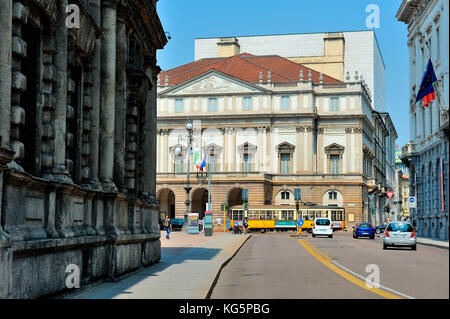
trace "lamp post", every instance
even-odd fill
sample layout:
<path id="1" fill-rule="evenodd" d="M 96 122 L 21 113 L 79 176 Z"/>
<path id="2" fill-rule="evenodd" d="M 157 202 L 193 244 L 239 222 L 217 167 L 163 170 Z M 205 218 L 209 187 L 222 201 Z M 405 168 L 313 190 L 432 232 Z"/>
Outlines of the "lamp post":
<path id="1" fill-rule="evenodd" d="M 186 125 L 186 128 L 188 132 L 186 136 L 178 136 L 179 142 L 183 141 L 187 142 L 188 151 L 187 154 L 187 176 L 186 185 L 184 188 L 186 192 L 186 197 L 185 206 L 186 204 L 184 219 L 183 228 L 182 226 L 183 231 L 187 231 L 188 219 L 188 215 L 190 211 L 190 200 L 189 195 L 191 188 L 189 179 L 190 173 L 190 157 L 192 150 L 192 143 L 194 139 L 193 136 L 193 125 L 191 120 L 189 120 Z M 181 148 L 177 147 L 175 151 L 179 154 L 181 153 Z"/>

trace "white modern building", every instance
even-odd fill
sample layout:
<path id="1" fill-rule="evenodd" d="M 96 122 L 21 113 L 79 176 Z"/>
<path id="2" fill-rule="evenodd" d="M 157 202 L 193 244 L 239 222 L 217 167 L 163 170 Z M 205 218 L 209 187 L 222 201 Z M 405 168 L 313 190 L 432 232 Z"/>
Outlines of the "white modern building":
<path id="1" fill-rule="evenodd" d="M 358 31 L 326 33 L 290 34 L 278 35 L 244 36 L 201 38 L 195 39 L 195 60 L 209 58 L 224 57 L 223 52 L 218 48 L 218 44 L 228 43 L 229 45 L 236 44 L 232 55 L 246 52 L 257 56 L 272 55 L 277 55 L 301 64 L 319 72 L 323 72 L 344 82 L 346 75 L 354 76 L 356 72 L 365 79 L 369 89 L 369 93 L 376 111 L 385 112 L 385 67 L 378 42 L 374 30 Z"/>
<path id="2" fill-rule="evenodd" d="M 449 124 L 448 120 L 449 86 L 449 0 L 404 0 L 397 13 L 396 19 L 408 25 L 408 37 L 407 42 L 409 50 L 410 88 L 410 142 L 403 149 L 402 159 L 410 168 L 410 194 L 416 196 L 417 208 L 411 210 L 411 217 L 416 224 L 420 235 L 444 240 L 448 240 L 449 222 L 448 180 L 449 174 Z M 437 91 L 435 100 L 425 108 L 422 101 L 415 103 L 420 84 L 428 62 L 431 58 L 438 81 L 435 84 Z"/>

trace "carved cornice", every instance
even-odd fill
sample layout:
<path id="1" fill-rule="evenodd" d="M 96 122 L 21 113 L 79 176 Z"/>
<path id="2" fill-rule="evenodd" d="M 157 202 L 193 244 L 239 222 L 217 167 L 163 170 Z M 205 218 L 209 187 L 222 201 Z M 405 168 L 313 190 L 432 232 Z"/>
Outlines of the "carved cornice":
<path id="1" fill-rule="evenodd" d="M 146 54 L 152 56 L 154 53 L 154 49 L 162 49 L 167 42 L 164 30 L 158 16 L 154 2 L 151 0 L 122 0 L 127 5 L 128 9 L 129 24 L 131 25 L 142 41 L 145 48 Z"/>
<path id="2" fill-rule="evenodd" d="M 361 128 L 345 128 L 345 133 L 348 134 L 359 134 L 363 133 L 363 129 Z"/>
<path id="3" fill-rule="evenodd" d="M 78 30 L 77 28 L 69 29 L 69 34 L 70 32 L 73 39 L 73 44 L 75 45 L 82 56 L 89 56 L 92 54 L 95 44 L 95 39 L 101 35 L 101 31 L 99 26 L 95 22 L 93 18 L 89 13 L 85 7 L 81 4 L 79 0 L 69 0 L 69 3 L 77 4 L 80 9 L 80 27 Z"/>
<path id="4" fill-rule="evenodd" d="M 58 11 L 57 6 L 57 0 L 34 0 L 34 3 L 41 8 L 45 15 L 55 24 Z"/>
<path id="5" fill-rule="evenodd" d="M 296 132 L 313 132 L 313 127 L 309 126 L 300 126 L 302 127 L 297 127 L 296 130 Z"/>

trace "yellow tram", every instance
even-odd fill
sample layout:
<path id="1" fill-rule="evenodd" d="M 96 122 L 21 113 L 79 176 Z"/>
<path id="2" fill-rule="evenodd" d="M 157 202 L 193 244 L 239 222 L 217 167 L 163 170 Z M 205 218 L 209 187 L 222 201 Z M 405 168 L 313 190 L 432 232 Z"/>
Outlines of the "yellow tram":
<path id="1" fill-rule="evenodd" d="M 242 224 L 243 217 L 247 217 L 249 230 L 260 230 L 261 232 L 277 230 L 295 230 L 297 227 L 297 222 L 300 217 L 304 222 L 302 228 L 311 231 L 314 219 L 320 217 L 326 217 L 331 219 L 334 229 L 345 229 L 345 208 L 334 206 L 307 206 L 299 207 L 298 213 L 294 205 L 269 205 L 251 206 L 245 212 L 241 205 L 230 207 L 229 213 L 231 230 L 235 225 Z"/>

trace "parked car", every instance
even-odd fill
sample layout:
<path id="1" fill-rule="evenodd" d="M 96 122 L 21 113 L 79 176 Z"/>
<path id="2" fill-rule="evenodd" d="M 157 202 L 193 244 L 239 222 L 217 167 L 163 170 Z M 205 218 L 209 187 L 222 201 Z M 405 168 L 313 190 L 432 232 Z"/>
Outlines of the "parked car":
<path id="1" fill-rule="evenodd" d="M 374 229 L 377 235 L 378 234 L 379 234 L 385 231 L 386 225 L 387 224 L 381 224 L 383 225 L 375 226 Z"/>
<path id="2" fill-rule="evenodd" d="M 330 218 L 315 218 L 315 219 L 312 225 L 312 237 L 314 237 L 318 235 L 326 235 L 330 238 L 334 237 L 333 236 L 333 226 Z"/>
<path id="3" fill-rule="evenodd" d="M 366 237 L 373 239 L 375 238 L 375 231 L 373 226 L 369 223 L 360 223 L 354 226 L 353 227 L 353 238 Z"/>
<path id="4" fill-rule="evenodd" d="M 383 244 L 383 249 L 387 249 L 387 247 L 392 246 L 409 246 L 412 250 L 416 250 L 416 233 L 413 226 L 407 222 L 396 221 L 389 223 L 384 233 Z"/>

